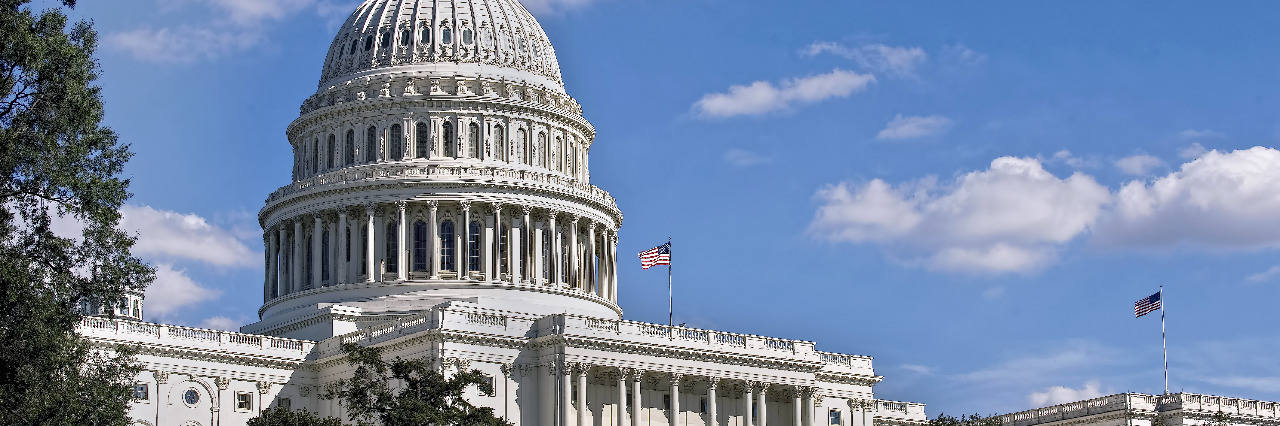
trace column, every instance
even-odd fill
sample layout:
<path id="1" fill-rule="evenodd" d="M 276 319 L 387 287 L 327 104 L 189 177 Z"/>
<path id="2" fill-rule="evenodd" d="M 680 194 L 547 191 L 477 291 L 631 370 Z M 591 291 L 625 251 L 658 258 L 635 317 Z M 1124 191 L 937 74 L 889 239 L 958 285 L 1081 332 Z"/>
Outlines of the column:
<path id="1" fill-rule="evenodd" d="M 626 369 L 618 368 L 617 385 L 618 392 L 616 418 L 615 425 L 620 426 L 625 425 L 625 418 L 626 408 L 628 404 L 626 400 L 627 392 L 627 378 L 628 372 Z"/>
<path id="2" fill-rule="evenodd" d="M 440 252 L 440 244 L 438 236 L 439 228 L 439 224 L 437 220 L 438 206 L 438 201 L 433 200 L 428 202 L 429 210 L 429 238 L 432 262 L 428 269 L 431 271 L 430 279 L 435 280 L 439 280 Z"/>
<path id="3" fill-rule="evenodd" d="M 587 249 L 586 260 L 586 272 L 587 274 L 586 281 L 583 286 L 584 290 L 591 292 L 597 295 L 602 295 L 599 286 L 599 274 L 596 253 L 596 223 L 588 221 L 588 237 L 589 245 Z"/>
<path id="4" fill-rule="evenodd" d="M 290 288 L 290 292 L 295 292 L 302 288 L 303 277 L 302 260 L 305 253 L 303 249 L 303 245 L 305 241 L 303 237 L 302 218 L 294 219 L 293 245 L 292 262 L 292 270 Z"/>
<path id="5" fill-rule="evenodd" d="M 366 247 L 363 262 L 365 262 L 366 282 L 375 282 L 375 275 L 374 271 L 376 266 L 375 259 L 375 233 L 374 208 L 372 204 L 365 204 L 366 222 L 364 243 Z"/>
<path id="6" fill-rule="evenodd" d="M 493 203 L 492 206 L 494 214 L 494 222 L 492 235 L 495 236 L 487 246 L 489 251 L 493 256 L 487 256 L 485 275 L 490 282 L 499 282 L 501 279 L 502 270 L 501 266 L 502 262 L 501 242 L 504 236 L 501 231 L 505 228 L 502 223 L 502 216 L 501 212 L 503 207 L 502 203 Z M 508 253 L 511 249 L 510 239 L 508 237 Z"/>
<path id="7" fill-rule="evenodd" d="M 549 283 L 556 285 L 560 285 L 559 262 L 560 257 L 559 236 L 557 232 L 556 219 L 558 212 L 552 210 L 549 214 L 548 227 L 549 225 L 549 234 L 550 258 L 547 263 L 548 267 L 546 273 L 549 277 Z"/>
<path id="8" fill-rule="evenodd" d="M 322 260 L 322 255 L 321 246 L 323 238 L 322 221 L 322 212 L 318 211 L 313 214 L 313 226 L 311 254 L 312 259 L 311 278 L 308 288 L 319 288 L 322 284 L 321 276 Z"/>
<path id="9" fill-rule="evenodd" d="M 543 243 L 542 241 L 544 236 L 540 229 L 536 226 L 532 226 L 533 230 L 533 237 L 530 242 L 530 249 L 532 260 L 530 267 L 531 282 L 541 285 L 548 283 L 541 277 L 544 275 L 542 258 L 543 254 L 542 249 Z"/>
<path id="10" fill-rule="evenodd" d="M 567 284 L 582 290 L 586 290 L 580 279 L 580 270 L 577 240 L 579 216 L 573 214 L 570 218 L 569 235 L 569 246 L 568 261 L 566 267 Z"/>
<path id="11" fill-rule="evenodd" d="M 587 371 L 589 367 L 584 364 L 575 364 L 574 372 L 577 376 L 577 417 L 577 426 L 587 426 L 587 414 L 589 408 L 587 404 Z"/>
<path id="12" fill-rule="evenodd" d="M 680 423 L 680 401 L 679 397 L 680 393 L 680 381 L 684 374 L 674 373 L 670 375 L 670 399 L 671 403 L 669 417 L 669 424 L 672 426 L 678 426 Z"/>
<path id="13" fill-rule="evenodd" d="M 562 367 L 559 372 L 558 383 L 561 384 L 559 405 L 557 413 L 557 424 L 561 426 L 569 426 L 570 409 L 572 404 L 572 374 L 574 367 L 569 363 L 562 362 Z"/>
<path id="14" fill-rule="evenodd" d="M 532 244 L 531 206 L 522 206 L 523 220 L 521 228 L 522 241 L 524 241 L 524 246 L 528 246 L 528 250 L 522 253 L 522 262 L 527 266 L 519 272 L 523 278 L 522 282 L 533 283 L 537 283 L 531 271 L 536 269 L 531 260 L 533 256 L 534 248 Z M 520 269 L 519 263 L 515 269 Z"/>
<path id="15" fill-rule="evenodd" d="M 641 383 L 643 372 L 639 370 L 633 370 L 633 373 L 631 377 L 632 381 L 631 422 L 632 426 L 641 426 L 641 412 L 642 408 L 641 389 Z"/>
<path id="16" fill-rule="evenodd" d="M 282 221 L 278 228 L 277 247 L 277 252 L 274 260 L 277 266 L 276 271 L 276 280 L 275 284 L 277 289 L 277 296 L 282 296 L 286 295 L 288 284 L 282 277 L 288 273 L 284 268 L 286 261 L 284 254 L 285 243 L 287 245 L 287 236 L 286 223 Z"/>
<path id="17" fill-rule="evenodd" d="M 467 279 L 470 274 L 470 213 L 471 201 L 460 201 L 463 213 L 463 220 L 461 226 L 455 229 L 455 235 L 461 235 L 459 243 L 455 245 L 458 249 L 455 255 L 458 266 L 458 279 Z"/>
<path id="18" fill-rule="evenodd" d="M 617 271 L 617 243 L 618 239 L 616 231 L 610 231 L 610 268 L 611 272 L 610 277 L 610 289 L 611 293 L 610 298 L 616 304 L 618 300 L 618 279 L 616 271 Z"/>
<path id="19" fill-rule="evenodd" d="M 398 212 L 397 241 L 397 281 L 405 281 L 408 276 L 408 264 L 407 255 L 408 251 L 406 247 L 408 229 L 406 209 L 407 211 L 407 202 L 402 200 L 396 203 Z"/>
<path id="20" fill-rule="evenodd" d="M 276 297 L 280 294 L 278 288 L 279 282 L 278 278 L 279 270 L 279 235 L 283 230 L 269 231 L 268 240 L 268 275 L 267 279 L 268 293 L 268 297 Z"/>
<path id="21" fill-rule="evenodd" d="M 758 426 L 767 426 L 767 399 L 768 385 L 761 383 L 759 386 L 759 391 L 757 394 Z"/>
<path id="22" fill-rule="evenodd" d="M 707 425 L 711 426 L 718 426 L 717 417 L 717 390 L 720 379 L 715 377 L 708 377 L 707 409 L 708 419 Z"/>
<path id="23" fill-rule="evenodd" d="M 743 401 L 744 415 L 743 426 L 753 426 L 754 417 L 752 409 L 756 384 L 751 382 L 744 382 L 744 393 L 742 401 Z"/>
<path id="24" fill-rule="evenodd" d="M 337 227 L 336 238 L 338 242 L 335 250 L 337 262 L 337 272 L 336 276 L 333 280 L 334 283 L 349 283 L 348 268 L 349 255 L 347 251 L 350 242 L 347 237 L 348 223 L 348 212 L 346 208 L 340 208 L 339 212 L 338 229 Z"/>
<path id="25" fill-rule="evenodd" d="M 802 422 L 803 412 L 802 390 L 799 388 L 793 388 L 793 419 L 792 426 L 803 426 Z"/>

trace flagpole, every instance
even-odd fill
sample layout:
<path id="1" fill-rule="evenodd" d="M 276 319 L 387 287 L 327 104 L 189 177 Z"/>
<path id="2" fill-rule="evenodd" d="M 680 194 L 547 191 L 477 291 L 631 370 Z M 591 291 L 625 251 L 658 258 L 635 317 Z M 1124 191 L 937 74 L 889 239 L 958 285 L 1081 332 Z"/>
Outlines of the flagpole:
<path id="1" fill-rule="evenodd" d="M 1165 395 L 1169 394 L 1168 381 L 1168 369 L 1167 346 L 1167 342 L 1165 326 L 1165 312 L 1167 305 L 1163 295 L 1163 288 L 1161 285 L 1159 292 L 1160 292 L 1162 327 L 1162 349 L 1164 357 L 1164 382 L 1165 388 L 1164 393 Z"/>
<path id="2" fill-rule="evenodd" d="M 668 263 L 669 275 L 668 273 L 669 283 L 669 327 L 673 326 L 673 303 L 672 280 L 672 267 L 670 259 L 666 262 Z M 668 246 L 668 250 L 670 251 L 671 238 L 669 236 Z M 671 255 L 669 252 L 668 255 L 670 257 Z"/>

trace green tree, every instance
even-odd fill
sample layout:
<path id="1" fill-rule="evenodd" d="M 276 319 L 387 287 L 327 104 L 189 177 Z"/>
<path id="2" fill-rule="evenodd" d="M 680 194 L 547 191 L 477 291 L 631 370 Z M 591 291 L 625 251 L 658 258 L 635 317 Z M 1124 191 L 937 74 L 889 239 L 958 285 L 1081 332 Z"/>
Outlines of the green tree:
<path id="1" fill-rule="evenodd" d="M 999 417 L 994 415 L 990 416 L 982 416 L 978 414 L 966 415 L 962 415 L 958 418 L 947 415 L 943 413 L 936 418 L 929 421 L 929 426 L 1003 426 L 1003 423 Z"/>
<path id="2" fill-rule="evenodd" d="M 128 252 L 135 240 L 117 228 L 129 181 L 118 177 L 131 154 L 113 131 L 100 125 L 103 114 L 100 89 L 93 85 L 99 70 L 93 55 L 98 38 L 90 22 L 82 21 L 70 25 L 60 7 L 33 13 L 28 0 L 0 0 L 0 307 L 0 407 L 0 425 L 126 425 L 131 379 L 137 372 L 128 349 L 92 348 L 73 331 L 81 318 L 78 308 L 83 300 L 115 305 L 128 293 L 142 291 L 153 278 L 153 271 Z M 56 215 L 77 222 L 83 230 L 76 239 L 55 235 L 51 226 Z M 74 0 L 62 0 L 62 7 L 74 7 Z"/>
<path id="3" fill-rule="evenodd" d="M 424 358 L 406 360 L 398 357 L 389 362 L 383 360 L 381 348 L 344 344 L 343 348 L 351 365 L 356 367 L 352 378 L 338 381 L 326 391 L 325 398 L 337 398 L 346 407 L 351 419 L 362 425 L 377 424 L 388 426 L 455 425 L 501 426 L 511 424 L 495 416 L 493 409 L 472 406 L 463 396 L 464 391 L 475 385 L 482 393 L 493 393 L 492 385 L 479 370 L 460 372 L 447 378 L 435 369 L 430 361 Z M 393 390 L 389 384 L 394 380 L 399 386 Z"/>
<path id="4" fill-rule="evenodd" d="M 342 426 L 341 420 L 333 417 L 322 417 L 316 414 L 303 410 L 293 411 L 286 408 L 277 407 L 265 410 L 258 416 L 251 419 L 247 422 L 247 426 Z"/>

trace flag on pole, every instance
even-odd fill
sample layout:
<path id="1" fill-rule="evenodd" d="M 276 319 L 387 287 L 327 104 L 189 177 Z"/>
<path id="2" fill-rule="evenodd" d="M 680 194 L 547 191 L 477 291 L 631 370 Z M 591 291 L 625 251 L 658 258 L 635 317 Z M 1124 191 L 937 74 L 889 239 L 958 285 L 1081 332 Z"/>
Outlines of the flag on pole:
<path id="1" fill-rule="evenodd" d="M 647 269 L 656 265 L 670 265 L 671 254 L 670 253 L 671 245 L 669 241 L 668 243 L 639 253 L 642 268 Z"/>
<path id="2" fill-rule="evenodd" d="M 1134 306 L 1135 314 L 1135 318 L 1138 318 L 1162 308 L 1161 293 L 1158 292 L 1150 296 L 1136 301 Z"/>

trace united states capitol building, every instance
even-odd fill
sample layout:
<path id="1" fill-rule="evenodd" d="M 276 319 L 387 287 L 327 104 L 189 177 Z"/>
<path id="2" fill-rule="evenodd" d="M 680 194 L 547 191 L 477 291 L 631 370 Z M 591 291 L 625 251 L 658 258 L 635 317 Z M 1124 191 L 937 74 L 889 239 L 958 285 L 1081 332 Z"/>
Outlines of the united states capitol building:
<path id="1" fill-rule="evenodd" d="M 382 347 L 388 357 L 427 358 L 443 373 L 479 369 L 494 385 L 491 395 L 472 389 L 466 398 L 518 426 L 724 425 L 729 426 L 914 426 L 927 422 L 923 404 L 876 399 L 873 389 L 880 380 L 868 356 L 822 352 L 811 342 L 623 320 L 618 301 L 618 235 L 623 217 L 610 193 L 591 184 L 589 153 L 597 135 L 576 101 L 566 93 L 552 44 L 533 16 L 515 0 L 438 0 L 423 2 L 367 0 L 343 23 L 325 58 L 316 93 L 302 102 L 299 116 L 286 130 L 293 154 L 292 181 L 269 195 L 259 215 L 265 249 L 260 320 L 235 333 L 144 322 L 140 297 L 117 309 L 115 318 L 86 317 L 78 330 L 98 347 L 137 346 L 145 371 L 137 377 L 130 414 L 136 425 L 241 426 L 269 406 L 301 409 L 348 420 L 339 401 L 321 398 L 322 388 L 353 373 L 340 346 L 346 342 Z M 1227 411 L 1235 424 L 1277 425 L 1280 408 L 1275 403 L 1186 394 L 1163 395 L 1122 394 L 1001 416 L 1007 426 L 1062 425 L 1149 426 L 1156 415 L 1168 414 L 1167 425 L 1209 425 L 1214 413 Z"/>
<path id="2" fill-rule="evenodd" d="M 321 398 L 323 386 L 352 374 L 340 345 L 350 343 L 382 347 L 388 357 L 427 358 L 445 373 L 478 368 L 495 386 L 491 395 L 472 390 L 467 399 L 518 425 L 578 426 L 597 425 L 919 425 L 927 420 L 923 404 L 877 400 L 872 389 L 879 380 L 868 356 L 820 352 L 812 342 L 627 321 L 618 303 L 618 234 L 623 217 L 610 193 L 591 184 L 589 153 L 597 135 L 576 101 L 566 93 L 553 46 L 533 16 L 515 0 L 438 0 L 427 2 L 367 0 L 343 23 L 325 58 L 317 92 L 302 102 L 299 117 L 286 128 L 293 154 L 292 181 L 268 196 L 259 216 L 265 249 L 260 320 L 234 333 L 143 322 L 140 300 L 134 300 L 114 318 L 86 317 L 79 331 L 99 346 L 136 345 L 145 371 L 137 377 L 131 415 L 137 425 L 240 426 L 268 407 L 283 406 L 348 419 L 339 401 Z"/>

